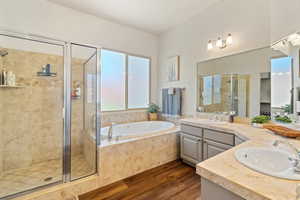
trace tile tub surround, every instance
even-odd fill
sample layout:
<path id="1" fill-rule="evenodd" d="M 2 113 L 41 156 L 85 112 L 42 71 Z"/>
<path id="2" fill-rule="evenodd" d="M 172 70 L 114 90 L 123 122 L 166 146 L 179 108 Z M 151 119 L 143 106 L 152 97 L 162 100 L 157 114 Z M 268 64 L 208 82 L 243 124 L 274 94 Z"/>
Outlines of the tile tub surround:
<path id="1" fill-rule="evenodd" d="M 58 185 L 23 196 L 13 199 L 16 200 L 65 200 L 65 194 L 70 195 L 70 196 L 83 194 L 96 189 L 107 185 L 111 183 L 128 177 L 169 162 L 179 158 L 179 137 L 178 133 L 180 129 L 176 127 L 168 131 L 156 133 L 155 135 L 149 135 L 142 138 L 128 140 L 121 143 L 113 143 L 98 147 L 99 170 L 98 175 L 95 175 L 72 182 Z"/>
<path id="2" fill-rule="evenodd" d="M 100 147 L 100 156 L 99 175 L 100 173 L 99 182 L 99 186 L 104 186 L 131 176 L 135 175 L 139 173 L 147 170 L 161 165 L 177 159 L 179 158 L 179 136 L 176 132 L 179 130 L 176 128 L 171 131 L 163 133 L 156 133 L 155 136 L 145 136 L 145 138 L 133 139 L 128 142 L 124 142 L 116 143 L 109 145 L 106 142 L 106 145 Z"/>
<path id="3" fill-rule="evenodd" d="M 148 112 L 144 109 L 140 109 L 142 110 L 123 111 L 101 112 L 101 127 L 110 126 L 112 122 L 115 123 L 126 123 L 144 121 L 148 121 Z"/>
<path id="4" fill-rule="evenodd" d="M 236 150 L 245 147 L 259 146 L 272 148 L 272 143 L 277 139 L 285 140 L 285 138 L 270 134 L 269 132 L 263 129 L 256 128 L 243 124 L 232 124 L 228 123 L 224 124 L 219 124 L 205 123 L 205 120 L 197 119 L 183 119 L 182 123 L 201 127 L 215 129 L 221 131 L 229 131 L 244 139 L 249 139 L 244 143 L 239 145 L 227 151 L 197 165 L 197 173 L 201 176 L 211 181 L 236 194 L 247 200 L 289 200 L 296 199 L 296 188 L 300 181 L 294 181 L 276 178 L 259 173 L 247 168 L 241 164 L 235 159 L 234 154 Z M 299 148 L 300 148 L 300 140 L 286 139 Z"/>

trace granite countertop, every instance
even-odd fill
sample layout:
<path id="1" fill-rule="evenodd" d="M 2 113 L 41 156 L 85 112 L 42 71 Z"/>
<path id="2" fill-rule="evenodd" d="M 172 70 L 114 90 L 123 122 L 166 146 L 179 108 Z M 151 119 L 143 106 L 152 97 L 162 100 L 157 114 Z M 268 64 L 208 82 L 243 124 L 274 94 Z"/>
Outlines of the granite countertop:
<path id="1" fill-rule="evenodd" d="M 204 128 L 209 128 L 232 133 L 241 138 L 247 141 L 229 150 L 209 159 L 198 164 L 196 169 L 198 174 L 203 177 L 242 197 L 247 200 L 296 200 L 296 188 L 300 183 L 300 181 L 289 180 L 268 176 L 252 170 L 244 166 L 236 160 L 234 154 L 236 150 L 245 147 L 260 146 L 273 148 L 272 144 L 276 139 L 287 140 L 296 146 L 300 148 L 300 140 L 288 139 L 275 135 L 264 129 L 257 128 L 244 124 L 211 122 L 207 120 L 193 118 L 181 120 L 181 123 Z"/>

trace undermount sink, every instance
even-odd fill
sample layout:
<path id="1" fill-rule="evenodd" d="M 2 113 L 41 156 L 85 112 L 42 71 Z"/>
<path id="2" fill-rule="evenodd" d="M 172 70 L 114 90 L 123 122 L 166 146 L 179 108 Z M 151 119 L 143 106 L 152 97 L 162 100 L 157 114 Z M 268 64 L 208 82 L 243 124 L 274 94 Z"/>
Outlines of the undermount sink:
<path id="1" fill-rule="evenodd" d="M 277 149 L 273 149 L 252 147 L 253 148 L 245 148 L 239 149 L 235 152 L 235 156 L 238 161 L 247 167 L 258 172 L 268 175 L 280 178 L 288 179 L 293 180 L 300 180 L 300 174 L 295 172 L 293 168 L 293 165 L 289 158 L 294 156 L 286 151 L 281 150 Z"/>

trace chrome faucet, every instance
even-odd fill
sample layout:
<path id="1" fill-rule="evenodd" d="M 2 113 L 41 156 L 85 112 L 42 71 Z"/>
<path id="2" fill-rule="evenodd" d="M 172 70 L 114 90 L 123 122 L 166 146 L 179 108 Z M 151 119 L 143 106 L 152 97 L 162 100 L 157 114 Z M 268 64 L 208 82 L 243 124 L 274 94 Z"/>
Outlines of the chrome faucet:
<path id="1" fill-rule="evenodd" d="M 110 128 L 109 126 L 108 134 L 108 138 L 110 141 L 113 137 L 113 127 L 117 124 L 112 122 Z"/>
<path id="2" fill-rule="evenodd" d="M 283 144 L 287 146 L 291 149 L 292 149 L 296 157 L 289 157 L 289 159 L 292 163 L 294 168 L 293 168 L 296 173 L 300 173 L 300 151 L 293 145 L 287 141 L 279 140 L 275 140 L 273 144 L 274 147 L 278 147 L 280 145 L 278 144 Z"/>

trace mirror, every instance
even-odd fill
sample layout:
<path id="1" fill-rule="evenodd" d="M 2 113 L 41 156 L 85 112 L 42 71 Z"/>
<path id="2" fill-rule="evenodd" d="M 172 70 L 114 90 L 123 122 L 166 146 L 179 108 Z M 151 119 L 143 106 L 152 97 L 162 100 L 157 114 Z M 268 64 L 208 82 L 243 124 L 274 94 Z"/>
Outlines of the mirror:
<path id="1" fill-rule="evenodd" d="M 295 121 L 299 122 L 300 108 L 300 69 L 300 58 L 299 54 L 300 42 L 300 32 L 296 32 L 285 37 L 272 45 L 272 49 L 278 52 L 282 52 L 283 56 L 279 57 L 275 57 L 271 60 L 271 64 L 272 76 L 271 75 L 272 93 L 271 103 L 272 105 L 272 115 L 276 116 L 289 115 Z"/>
<path id="2" fill-rule="evenodd" d="M 278 112 L 277 108 L 283 109 L 287 109 L 289 103 L 291 98 L 291 93 L 292 83 L 285 85 L 279 84 L 279 80 L 291 80 L 291 71 L 286 70 L 289 67 L 275 67 L 282 61 L 276 59 L 288 59 L 282 52 L 273 50 L 269 47 L 265 47 L 220 58 L 204 61 L 197 64 L 197 112 L 220 113 L 227 114 L 234 110 L 238 117 L 249 118 L 262 114 L 271 116 L 272 112 Z M 286 91 L 281 93 L 282 100 L 279 101 L 276 96 L 280 95 L 274 91 L 282 91 Z M 282 87 L 288 87 L 287 89 L 282 89 Z M 281 78 L 278 79 L 279 73 Z M 285 74 L 284 77 L 280 75 Z M 276 88 L 281 87 L 281 89 Z"/>

